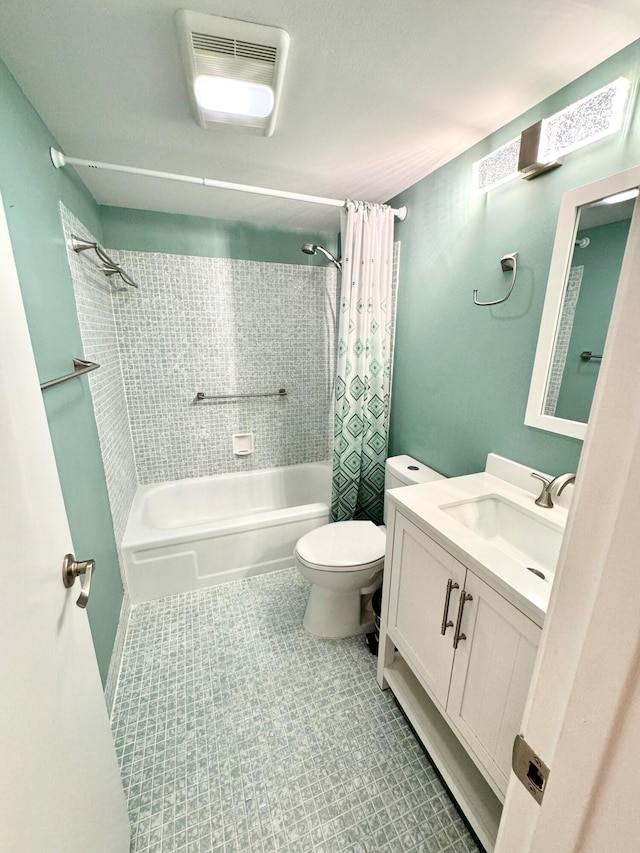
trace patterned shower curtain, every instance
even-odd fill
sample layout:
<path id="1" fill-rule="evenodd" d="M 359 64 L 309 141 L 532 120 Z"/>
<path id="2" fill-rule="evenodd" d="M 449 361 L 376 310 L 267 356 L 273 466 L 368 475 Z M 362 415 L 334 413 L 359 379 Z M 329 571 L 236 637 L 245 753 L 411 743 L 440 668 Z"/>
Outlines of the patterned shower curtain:
<path id="1" fill-rule="evenodd" d="M 332 520 L 368 519 L 378 523 L 382 522 L 391 376 L 391 351 L 393 327 L 392 272 L 393 256 L 393 213 L 389 206 L 348 201 L 342 213 L 341 222 L 342 252 L 342 285 L 338 337 L 334 440 Z"/>

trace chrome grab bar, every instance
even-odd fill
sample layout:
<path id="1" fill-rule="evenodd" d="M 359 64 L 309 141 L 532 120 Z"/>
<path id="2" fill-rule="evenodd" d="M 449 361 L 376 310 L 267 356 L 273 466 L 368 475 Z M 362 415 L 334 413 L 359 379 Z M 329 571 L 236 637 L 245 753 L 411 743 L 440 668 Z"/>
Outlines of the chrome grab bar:
<path id="1" fill-rule="evenodd" d="M 201 391 L 198 391 L 195 398 L 196 402 L 207 400 L 229 400 L 251 398 L 276 396 L 281 397 L 287 396 L 287 390 L 281 387 L 278 391 L 274 392 L 253 393 L 247 394 L 221 395 L 208 395 Z"/>
<path id="2" fill-rule="evenodd" d="M 441 634 L 445 635 L 448 627 L 452 627 L 454 623 L 450 620 L 448 620 L 448 612 L 449 610 L 451 593 L 453 589 L 459 589 L 459 583 L 454 583 L 452 579 L 448 579 L 447 583 L 446 592 L 443 615 L 441 626 Z"/>
<path id="3" fill-rule="evenodd" d="M 63 383 L 69 380 L 83 375 L 99 368 L 99 364 L 81 359 L 73 358 L 74 371 L 73 372 L 41 384 L 40 387 L 42 391 Z"/>

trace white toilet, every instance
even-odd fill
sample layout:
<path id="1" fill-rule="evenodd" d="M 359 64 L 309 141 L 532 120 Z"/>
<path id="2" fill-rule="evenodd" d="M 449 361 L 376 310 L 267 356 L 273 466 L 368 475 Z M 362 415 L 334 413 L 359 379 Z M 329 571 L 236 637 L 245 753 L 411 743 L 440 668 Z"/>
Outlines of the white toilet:
<path id="1" fill-rule="evenodd" d="M 302 625 L 309 633 L 322 638 L 335 639 L 353 636 L 373 629 L 373 614 L 370 607 L 371 594 L 381 585 L 386 543 L 386 528 L 377 526 L 369 521 L 342 521 L 321 526 L 301 537 L 294 550 L 295 561 L 300 572 L 312 585 Z M 442 475 L 406 455 L 388 458 L 385 469 L 384 521 L 387 517 L 387 489 L 442 479 Z"/>

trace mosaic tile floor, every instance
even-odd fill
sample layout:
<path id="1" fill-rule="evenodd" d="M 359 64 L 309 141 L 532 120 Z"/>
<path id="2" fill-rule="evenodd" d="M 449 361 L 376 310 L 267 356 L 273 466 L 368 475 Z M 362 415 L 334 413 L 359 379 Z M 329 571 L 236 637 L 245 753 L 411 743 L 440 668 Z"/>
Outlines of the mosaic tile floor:
<path id="1" fill-rule="evenodd" d="M 478 849 L 388 692 L 380 692 L 375 680 L 375 660 L 360 637 L 336 642 L 316 640 L 300 627 L 309 587 L 294 570 L 287 570 L 138 606 L 132 614 L 113 717 L 113 730 L 127 796 L 133 836 L 131 851 L 224 853 L 466 853 Z"/>

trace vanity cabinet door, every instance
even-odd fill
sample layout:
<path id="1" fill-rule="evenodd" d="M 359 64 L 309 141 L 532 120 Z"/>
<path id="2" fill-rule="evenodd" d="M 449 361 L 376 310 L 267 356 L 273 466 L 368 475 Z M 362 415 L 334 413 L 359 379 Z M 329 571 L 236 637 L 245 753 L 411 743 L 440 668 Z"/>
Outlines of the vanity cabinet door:
<path id="1" fill-rule="evenodd" d="M 447 708 L 447 713 L 500 791 L 505 794 L 510 770 L 513 741 L 519 730 L 542 629 L 469 570 L 464 591 L 472 596 L 472 600 L 465 602 L 462 624 L 466 639 L 459 642 L 454 662 Z"/>
<path id="2" fill-rule="evenodd" d="M 458 585 L 449 594 L 448 621 L 454 622 L 460 593 L 464 583 L 465 567 L 402 515 L 396 513 L 389 607 L 387 622 L 388 634 L 423 686 L 443 710 L 446 706 L 454 654 L 453 643 L 453 626 L 447 627 L 444 636 L 441 632 L 448 582 Z"/>

